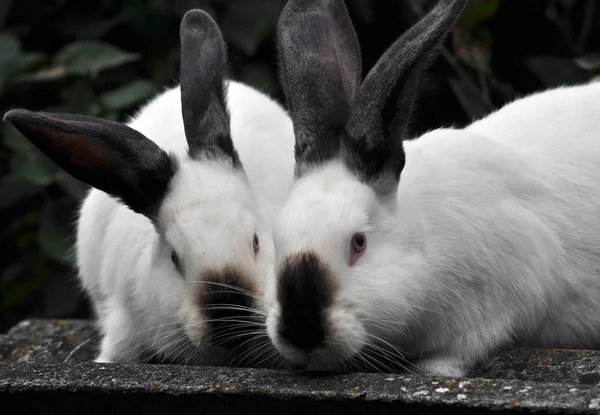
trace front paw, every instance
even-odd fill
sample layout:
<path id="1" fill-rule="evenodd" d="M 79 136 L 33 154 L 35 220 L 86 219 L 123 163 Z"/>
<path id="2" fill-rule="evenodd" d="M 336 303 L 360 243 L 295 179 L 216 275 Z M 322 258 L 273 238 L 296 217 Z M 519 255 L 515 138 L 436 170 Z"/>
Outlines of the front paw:
<path id="1" fill-rule="evenodd" d="M 461 378 L 467 374 L 466 366 L 463 361 L 461 361 L 455 358 L 431 358 L 418 361 L 416 364 L 422 374 L 426 375 Z"/>
<path id="2" fill-rule="evenodd" d="M 94 360 L 95 363 L 110 364 L 115 364 L 117 363 L 115 359 L 110 358 L 110 357 L 103 353 L 102 353 L 95 359 Z"/>

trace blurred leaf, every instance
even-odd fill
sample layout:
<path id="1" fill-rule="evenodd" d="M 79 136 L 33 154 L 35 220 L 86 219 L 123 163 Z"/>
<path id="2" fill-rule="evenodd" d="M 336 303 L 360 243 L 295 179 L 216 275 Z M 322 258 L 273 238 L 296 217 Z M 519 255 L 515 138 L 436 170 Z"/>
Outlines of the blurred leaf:
<path id="1" fill-rule="evenodd" d="M 494 76 L 490 76 L 490 82 L 491 86 L 503 96 L 504 102 L 512 101 L 516 98 L 517 94 L 516 90 L 511 84 L 507 82 L 503 82 L 499 80 Z"/>
<path id="2" fill-rule="evenodd" d="M 19 305 L 27 300 L 35 289 L 36 285 L 33 281 L 27 280 L 22 281 L 15 281 L 9 284 L 5 284 L 0 291 L 1 307 L 5 309 Z"/>
<path id="3" fill-rule="evenodd" d="M 21 74 L 14 77 L 14 83 L 40 82 L 45 82 L 52 81 L 63 78 L 67 75 L 67 71 L 65 65 L 59 65 L 57 66 L 44 67 L 32 73 Z"/>
<path id="4" fill-rule="evenodd" d="M 551 0 L 555 2 L 561 3 L 565 6 L 567 7 L 571 7 L 576 3 L 582 0 Z"/>
<path id="5" fill-rule="evenodd" d="M 472 120 L 479 119 L 487 115 L 484 104 L 482 105 L 480 97 L 473 94 L 469 88 L 465 86 L 463 81 L 455 78 L 449 78 L 448 82 L 464 111 Z"/>
<path id="6" fill-rule="evenodd" d="M 137 80 L 121 87 L 105 93 L 98 98 L 102 106 L 111 110 L 118 111 L 126 109 L 150 97 L 158 91 L 158 88 L 150 82 L 143 80 Z"/>
<path id="7" fill-rule="evenodd" d="M 44 291 L 44 316 L 57 318 L 58 317 L 67 317 L 76 311 L 80 303 L 80 291 L 76 281 L 70 278 L 68 274 L 64 274 L 53 279 Z"/>
<path id="8" fill-rule="evenodd" d="M 22 55 L 17 59 L 13 68 L 13 72 L 18 73 L 22 72 L 26 72 L 36 68 L 43 64 L 47 59 L 47 55 L 42 53 L 35 52 L 31 52 Z"/>
<path id="9" fill-rule="evenodd" d="M 9 34 L 0 34 L 0 90 L 2 90 L 6 81 L 13 70 L 14 63 L 18 58 L 21 52 L 20 42 L 16 36 Z"/>
<path id="10" fill-rule="evenodd" d="M 40 151 L 33 146 L 25 152 L 16 153 L 10 160 L 10 169 L 14 176 L 28 181 L 39 186 L 47 186 L 53 182 L 58 171 L 58 167 Z"/>
<path id="11" fill-rule="evenodd" d="M 31 197 L 39 192 L 40 188 L 36 185 L 23 179 L 9 175 L 7 175 L 2 180 L 0 184 L 0 210 L 9 208 Z"/>
<path id="12" fill-rule="evenodd" d="M 24 250 L 33 245 L 36 245 L 38 242 L 38 236 L 36 232 L 29 231 L 25 231 L 20 233 L 16 239 L 15 244 L 19 249 Z M 25 222 L 34 222 L 33 224 L 37 226 L 38 218 L 31 215 Z"/>
<path id="13" fill-rule="evenodd" d="M 95 99 L 94 91 L 88 81 L 84 79 L 80 79 L 72 84 L 70 88 L 64 91 L 66 99 L 62 105 L 50 106 L 46 108 L 47 111 L 54 112 L 67 113 L 85 115 L 95 115 L 94 109 Z"/>
<path id="14" fill-rule="evenodd" d="M 14 262 L 4 269 L 0 278 L 1 283 L 9 283 L 18 279 L 22 275 L 24 271 L 24 267 L 22 263 L 18 262 Z"/>
<path id="15" fill-rule="evenodd" d="M 254 0 L 240 0 L 231 3 L 220 22 L 220 26 L 226 41 L 234 45 L 248 55 L 253 56 L 261 43 L 264 41 L 274 28 L 279 14 L 283 6 L 283 2 L 279 0 L 263 1 L 258 2 Z"/>
<path id="16" fill-rule="evenodd" d="M 65 263 L 69 263 L 69 251 L 72 245 L 70 239 L 72 236 L 72 225 L 74 221 L 73 215 L 73 205 L 57 200 L 48 200 L 45 204 L 42 210 L 39 232 L 39 242 L 44 253 L 49 257 L 57 261 Z"/>
<path id="17" fill-rule="evenodd" d="M 200 9 L 206 12 L 214 18 L 215 14 L 215 10 L 210 4 L 216 1 L 212 0 L 167 0 L 169 1 L 161 0 L 150 0 L 151 7 L 162 14 L 174 14 L 181 18 L 186 11 L 193 9 Z M 146 3 L 145 7 L 148 7 Z"/>
<path id="18" fill-rule="evenodd" d="M 2 127 L 2 140 L 5 147 L 15 152 L 20 153 L 26 152 L 28 150 L 33 146 L 13 125 L 8 123 L 4 123 Z"/>
<path id="19" fill-rule="evenodd" d="M 587 82 L 589 83 L 600 82 L 600 75 L 597 75 L 593 77 Z"/>
<path id="20" fill-rule="evenodd" d="M 124 23 L 129 19 L 130 15 L 128 10 L 125 10 L 117 15 L 107 19 L 99 20 L 99 22 L 95 16 L 83 21 L 79 20 L 73 21 L 68 21 L 61 29 L 62 32 L 70 37 L 74 37 L 78 39 L 100 38 L 116 27 Z"/>
<path id="21" fill-rule="evenodd" d="M 593 53 L 586 56 L 575 58 L 574 61 L 580 68 L 589 71 L 595 71 L 600 69 L 600 53 Z"/>
<path id="22" fill-rule="evenodd" d="M 484 72 L 488 72 L 491 59 L 491 46 L 492 40 L 491 33 L 486 30 L 464 30 L 458 28 L 452 31 L 452 38 L 457 57 L 466 64 L 477 71 Z"/>
<path id="23" fill-rule="evenodd" d="M 273 94 L 277 87 L 277 79 L 268 65 L 264 64 L 247 64 L 240 74 L 240 80 L 253 86 L 268 94 Z"/>
<path id="24" fill-rule="evenodd" d="M 349 0 L 350 7 L 365 23 L 369 23 L 373 22 L 375 18 L 375 14 L 370 0 Z"/>
<path id="25" fill-rule="evenodd" d="M 94 40 L 86 40 L 73 42 L 62 48 L 54 57 L 54 67 L 65 67 L 66 73 L 81 76 L 89 75 L 95 77 L 99 72 L 126 64 L 140 59 L 140 55 L 126 52 L 124 50 L 105 42 Z"/>
<path id="26" fill-rule="evenodd" d="M 587 77 L 584 71 L 575 65 L 571 59 L 558 57 L 542 56 L 527 58 L 524 64 L 544 83 L 546 87 L 550 87 L 564 85 L 575 85 L 586 81 Z"/>
<path id="27" fill-rule="evenodd" d="M 88 185 L 76 179 L 62 170 L 60 170 L 56 176 L 56 183 L 68 194 L 75 199 L 80 200 L 86 196 L 87 192 L 90 188 Z"/>
<path id="28" fill-rule="evenodd" d="M 466 5 L 455 26 L 461 28 L 470 28 L 482 21 L 494 16 L 497 10 L 499 4 L 499 0 L 469 0 Z"/>

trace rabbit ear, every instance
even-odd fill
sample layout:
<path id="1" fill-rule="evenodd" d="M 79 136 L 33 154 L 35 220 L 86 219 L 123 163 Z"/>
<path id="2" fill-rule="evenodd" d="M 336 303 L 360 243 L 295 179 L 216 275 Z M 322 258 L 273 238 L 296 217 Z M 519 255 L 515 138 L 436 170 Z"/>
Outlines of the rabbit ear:
<path id="1" fill-rule="evenodd" d="M 440 0 L 429 13 L 399 38 L 383 55 L 368 74 L 357 94 L 342 142 L 342 156 L 347 164 L 363 181 L 371 183 L 380 195 L 391 194 L 396 191 L 400 174 L 405 164 L 405 157 L 402 141 L 405 135 L 417 87 L 419 74 L 437 55 L 440 46 L 464 8 L 467 0 Z"/>
<path id="2" fill-rule="evenodd" d="M 234 147 L 230 132 L 230 119 L 226 102 L 224 81 L 227 64 L 226 46 L 220 30 L 216 23 L 206 12 L 199 10 L 190 10 L 184 15 L 180 27 L 181 51 L 180 80 L 182 111 L 185 132 L 189 148 L 190 157 L 197 159 L 217 159 L 230 161 L 234 167 L 241 168 L 239 157 Z"/>
<path id="3" fill-rule="evenodd" d="M 161 202 L 167 191 L 171 180 L 176 170 L 176 165 L 169 155 L 140 133 L 126 125 L 103 119 L 87 116 L 37 112 L 20 109 L 8 111 L 3 119 L 13 124 L 22 134 L 61 168 L 77 179 L 120 199 L 134 211 L 152 217 L 156 214 Z"/>
<path id="4" fill-rule="evenodd" d="M 339 150 L 339 134 L 343 129 L 348 119 L 350 107 L 360 83 L 361 73 L 361 62 L 358 41 L 347 10 L 342 0 L 289 0 L 280 16 L 277 31 L 277 41 L 280 78 L 290 114 L 293 121 L 295 136 L 296 175 L 299 176 L 310 167 L 336 156 Z"/>

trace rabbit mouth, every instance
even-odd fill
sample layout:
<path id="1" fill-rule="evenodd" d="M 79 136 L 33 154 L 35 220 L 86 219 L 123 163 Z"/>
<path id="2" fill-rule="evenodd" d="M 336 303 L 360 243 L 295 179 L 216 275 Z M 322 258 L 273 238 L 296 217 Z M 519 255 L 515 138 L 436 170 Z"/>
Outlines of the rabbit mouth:
<path id="1" fill-rule="evenodd" d="M 236 349 L 249 342 L 261 326 L 261 312 L 255 306 L 255 295 L 251 280 L 245 273 L 234 267 L 228 267 L 218 272 L 207 273 L 203 279 L 204 283 L 203 288 L 199 295 L 198 301 L 205 319 L 208 342 L 215 347 L 227 349 Z"/>

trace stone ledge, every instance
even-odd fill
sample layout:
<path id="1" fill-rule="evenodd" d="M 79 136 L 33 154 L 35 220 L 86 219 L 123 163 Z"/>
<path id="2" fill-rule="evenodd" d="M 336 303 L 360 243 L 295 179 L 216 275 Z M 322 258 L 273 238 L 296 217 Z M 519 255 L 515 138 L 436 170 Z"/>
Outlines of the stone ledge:
<path id="1" fill-rule="evenodd" d="M 294 414 L 321 412 L 349 414 L 371 412 L 377 413 L 464 414 L 525 412 L 530 413 L 600 413 L 600 351 L 552 350 L 519 349 L 503 353 L 478 369 L 467 379 L 457 379 L 362 373 L 338 375 L 293 373 L 284 371 L 167 365 L 109 365 L 90 363 L 97 341 L 93 325 L 85 321 L 27 320 L 0 337 L 0 402 L 4 405 L 14 401 L 24 413 L 56 412 L 61 413 L 111 413 L 115 411 L 133 413 Z"/>

